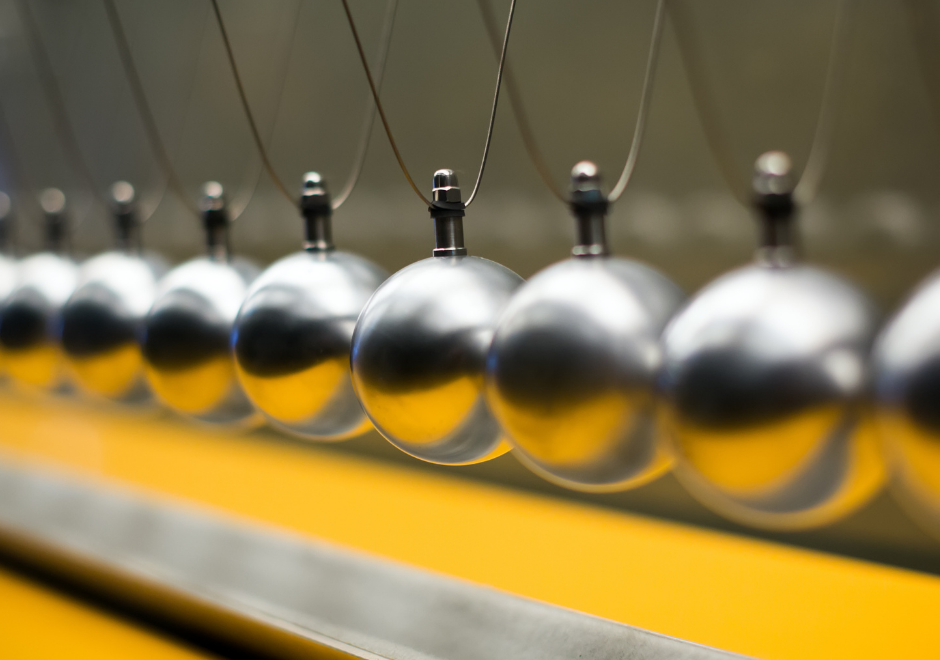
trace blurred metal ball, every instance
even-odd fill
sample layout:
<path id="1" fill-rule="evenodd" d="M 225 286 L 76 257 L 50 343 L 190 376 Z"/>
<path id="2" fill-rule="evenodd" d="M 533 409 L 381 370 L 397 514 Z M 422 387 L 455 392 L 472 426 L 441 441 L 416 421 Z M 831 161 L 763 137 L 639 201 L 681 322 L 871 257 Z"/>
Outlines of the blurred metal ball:
<path id="1" fill-rule="evenodd" d="M 483 398 L 483 386 L 486 357 L 499 315 L 523 279 L 499 264 L 476 256 L 432 257 L 413 264 L 394 274 L 376 291 L 361 313 L 353 335 L 352 356 L 353 383 L 361 404 L 379 432 L 400 449 L 424 461 L 452 465 L 473 463 L 495 458 L 509 449 Z"/>
<path id="2" fill-rule="evenodd" d="M 940 273 L 933 273 L 917 290 L 883 330 L 876 345 L 873 362 L 879 428 L 885 441 L 893 477 L 892 482 L 895 492 L 916 519 L 926 524 L 927 528 L 935 533 L 940 532 Z"/>
<path id="3" fill-rule="evenodd" d="M 638 486 L 665 472 L 670 463 L 655 422 L 656 378 L 661 363 L 660 333 L 683 299 L 681 291 L 663 275 L 639 263 L 608 256 L 603 227 L 607 199 L 600 195 L 600 178 L 592 163 L 578 163 L 572 173 L 579 240 L 573 251 L 575 257 L 547 268 L 522 285 L 501 316 L 488 359 L 487 396 L 490 407 L 520 459 L 541 476 L 567 487 L 588 491 L 608 491 Z M 579 206 L 587 194 L 595 199 Z"/>
<path id="4" fill-rule="evenodd" d="M 835 276 L 807 266 L 773 267 L 754 265 L 727 274 L 701 291 L 667 328 L 664 336 L 665 358 L 662 382 L 669 404 L 667 417 L 677 455 L 676 473 L 695 496 L 727 517 L 755 526 L 794 529 L 824 525 L 852 511 L 867 500 L 881 484 L 883 470 L 865 398 L 867 355 L 877 328 L 877 316 L 871 304 L 858 290 Z"/>
<path id="5" fill-rule="evenodd" d="M 762 246 L 758 252 L 758 263 L 729 273 L 704 288 L 669 324 L 663 337 L 665 354 L 662 385 L 668 403 L 666 419 L 677 457 L 676 474 L 694 496 L 723 515 L 752 526 L 782 529 L 801 529 L 827 524 L 847 514 L 871 498 L 883 481 L 883 468 L 868 402 L 867 357 L 877 329 L 877 312 L 865 296 L 846 281 L 813 267 L 793 264 L 792 223 L 795 211 L 788 179 L 789 161 L 773 151 L 758 160 L 755 182 L 756 204 L 762 216 Z"/>
<path id="6" fill-rule="evenodd" d="M 387 275 L 380 267 L 361 257 L 333 249 L 330 228 L 330 200 L 324 183 L 317 173 L 307 173 L 301 206 L 307 221 L 307 250 L 283 258 L 264 271 L 251 287 L 234 324 L 232 343 L 238 376 L 247 395 L 275 426 L 309 439 L 324 441 L 345 439 L 368 431 L 372 427 L 356 397 L 350 378 L 350 347 L 356 321 L 365 303 Z"/>
<path id="7" fill-rule="evenodd" d="M 60 311 L 77 284 L 77 266 L 70 258 L 50 252 L 43 252 L 19 261 L 16 284 L 7 296 L 0 309 L 0 346 L 6 371 L 18 384 L 48 391 L 58 390 L 68 385 L 59 340 Z"/>
<path id="8" fill-rule="evenodd" d="M 197 420 L 213 424 L 252 425 L 260 420 L 238 383 L 230 348 L 230 335 L 235 318 L 251 283 L 259 272 L 252 263 L 237 259 L 227 262 L 204 257 L 192 260 L 173 269 L 159 282 L 154 302 L 145 318 L 142 346 L 146 375 L 151 388 L 162 402 L 177 412 Z"/>
<path id="9" fill-rule="evenodd" d="M 606 258 L 599 260 L 572 260 L 549 267 L 523 285 L 501 317 L 489 357 L 487 387 L 488 403 L 520 459 L 542 476 L 561 485 L 584 491 L 618 490 L 638 486 L 662 474 L 669 466 L 655 423 L 655 381 L 661 361 L 659 335 L 682 299 L 681 293 L 667 278 L 641 264 L 621 259 Z"/>
<path id="10" fill-rule="evenodd" d="M 144 375 L 143 359 L 140 343 L 145 318 L 155 298 L 158 278 L 167 270 L 159 258 L 114 251 L 99 255 L 82 264 L 78 277 L 78 286 L 62 309 L 61 342 L 71 376 L 84 391 L 112 400 L 128 403 L 147 402 L 152 397 Z"/>
<path id="11" fill-rule="evenodd" d="M 275 263 L 261 275 L 251 288 L 234 325 L 232 340 L 239 380 L 249 398 L 276 426 L 310 439 L 321 440 L 342 440 L 368 431 L 371 427 L 355 395 L 350 378 L 350 345 L 357 318 L 367 300 L 387 276 L 381 269 L 367 260 L 349 253 L 333 252 L 304 252 L 289 256 Z"/>

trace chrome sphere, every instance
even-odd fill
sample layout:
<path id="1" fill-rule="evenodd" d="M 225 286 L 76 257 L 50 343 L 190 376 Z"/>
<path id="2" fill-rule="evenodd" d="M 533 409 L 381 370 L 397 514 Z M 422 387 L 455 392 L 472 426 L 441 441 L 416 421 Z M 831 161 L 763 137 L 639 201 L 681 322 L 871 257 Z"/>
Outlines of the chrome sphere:
<path id="1" fill-rule="evenodd" d="M 365 432 L 372 427 L 356 397 L 350 378 L 350 346 L 357 318 L 368 299 L 388 275 L 380 267 L 361 257 L 333 249 L 332 241 L 328 239 L 330 216 L 329 196 L 319 175 L 308 173 L 301 205 L 308 220 L 307 250 L 281 259 L 266 270 L 251 287 L 234 324 L 232 343 L 238 377 L 247 395 L 275 426 L 313 440 L 342 440 Z"/>
<path id="2" fill-rule="evenodd" d="M 63 307 L 61 321 L 61 344 L 71 376 L 82 389 L 91 394 L 122 402 L 138 402 L 150 400 L 150 393 L 145 381 L 140 343 L 144 320 L 155 298 L 158 278 L 166 271 L 162 261 L 154 257 L 146 257 L 115 251 L 97 256 L 84 263 L 79 270 L 77 288 Z"/>
<path id="3" fill-rule="evenodd" d="M 43 191 L 40 197 L 40 204 L 44 212 L 47 251 L 29 257 L 19 262 L 15 284 L 0 307 L 0 347 L 6 371 L 16 383 L 27 388 L 49 391 L 62 390 L 68 386 L 59 340 L 60 311 L 77 284 L 77 265 L 64 253 L 68 243 L 68 225 L 65 195 L 57 189 L 51 188 Z"/>
<path id="4" fill-rule="evenodd" d="M 916 519 L 926 524 L 934 532 L 940 531 L 940 273 L 934 273 L 914 293 L 910 299 L 884 329 L 876 345 L 873 363 L 877 405 L 877 421 L 885 443 L 892 470 L 894 490 Z"/>
<path id="5" fill-rule="evenodd" d="M 497 457 L 509 450 L 500 429 L 487 408 L 483 394 L 485 361 L 499 315 L 523 279 L 495 262 L 466 255 L 461 224 L 463 213 L 455 174 L 447 169 L 435 173 L 434 211 L 437 245 L 435 256 L 413 264 L 396 273 L 376 290 L 359 317 L 353 336 L 351 361 L 353 384 L 363 408 L 379 432 L 401 450 L 429 462 L 453 465 L 475 463 Z"/>
<path id="6" fill-rule="evenodd" d="M 173 269 L 159 282 L 154 302 L 145 318 L 142 345 L 147 380 L 156 396 L 170 408 L 193 419 L 214 424 L 250 426 L 261 420 L 241 389 L 237 379 L 230 349 L 230 335 L 234 321 L 251 283 L 257 277 L 258 269 L 248 261 L 228 257 L 227 241 L 228 221 L 221 186 L 213 182 L 206 185 L 203 201 L 209 256 L 192 260 Z"/>
<path id="7" fill-rule="evenodd" d="M 43 252 L 22 260 L 19 265 L 16 285 L 6 298 L 0 310 L 0 346 L 6 371 L 19 385 L 46 390 L 57 390 L 67 385 L 65 367 L 58 338 L 58 328 L 61 310 L 77 284 L 78 269 L 75 263 L 67 257 L 51 252 Z"/>
<path id="8" fill-rule="evenodd" d="M 488 358 L 486 395 L 492 412 L 505 431 L 518 457 L 537 473 L 554 482 L 577 490 L 602 491 L 635 487 L 663 473 L 669 466 L 668 454 L 663 449 L 655 421 L 655 383 L 661 359 L 660 333 L 684 297 L 678 287 L 660 273 L 637 262 L 609 257 L 603 231 L 606 200 L 600 194 L 600 178 L 594 165 L 579 162 L 573 172 L 575 208 L 580 230 L 588 229 L 593 221 L 600 231 L 595 235 L 582 231 L 572 258 L 541 271 L 519 289 L 501 316 Z M 594 209 L 577 198 L 596 197 Z"/>
<path id="9" fill-rule="evenodd" d="M 492 261 L 470 256 L 432 257 L 406 267 L 381 285 L 361 312 L 353 337 L 352 352 L 353 384 L 364 409 L 379 432 L 400 449 L 420 459 L 441 464 L 469 464 L 497 457 L 509 449 L 482 396 L 486 357 L 498 317 L 522 279 L 512 271 Z"/>
<path id="10" fill-rule="evenodd" d="M 159 257 L 140 253 L 139 226 L 133 208 L 134 188 L 125 182 L 118 182 L 112 188 L 112 194 L 119 249 L 93 258 L 83 264 L 79 271 L 77 287 L 62 310 L 61 343 L 72 379 L 88 394 L 126 403 L 149 402 L 151 395 L 144 374 L 140 342 L 144 319 L 155 298 L 157 282 L 167 269 Z"/>
<path id="11" fill-rule="evenodd" d="M 249 287 L 259 271 L 246 261 L 221 262 L 205 257 L 192 260 L 173 269 L 159 282 L 154 302 L 145 318 L 142 347 L 147 379 L 153 391 L 162 402 L 177 412 L 204 422 L 220 424 L 251 424 L 256 422 L 256 413 L 239 386 L 229 345 L 232 326 Z"/>
<path id="12" fill-rule="evenodd" d="M 866 398 L 868 353 L 877 329 L 876 310 L 860 291 L 841 279 L 815 268 L 789 263 L 790 246 L 776 242 L 785 234 L 781 227 L 766 226 L 763 262 L 731 272 L 704 288 L 674 319 L 665 330 L 662 386 L 668 400 L 666 419 L 677 456 L 676 474 L 699 500 L 728 517 L 753 526 L 784 529 L 806 528 L 829 523 L 864 503 L 882 483 L 883 470 Z M 789 221 L 793 211 L 789 192 L 759 202 L 766 223 Z"/>

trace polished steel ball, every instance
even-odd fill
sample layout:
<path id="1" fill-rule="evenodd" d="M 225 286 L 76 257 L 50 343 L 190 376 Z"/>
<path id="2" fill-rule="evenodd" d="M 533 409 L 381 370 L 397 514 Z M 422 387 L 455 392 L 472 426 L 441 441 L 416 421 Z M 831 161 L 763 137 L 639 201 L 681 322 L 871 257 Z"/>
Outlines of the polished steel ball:
<path id="1" fill-rule="evenodd" d="M 362 310 L 352 339 L 352 380 L 362 406 L 378 431 L 401 450 L 426 461 L 445 464 L 469 464 L 497 457 L 508 450 L 500 429 L 487 408 L 482 394 L 486 357 L 499 315 L 522 280 L 517 274 L 494 262 L 472 256 L 432 257 L 406 267 L 382 284 Z"/>
<path id="2" fill-rule="evenodd" d="M 218 261 L 205 257 L 192 260 L 173 269 L 159 282 L 154 302 L 144 320 L 142 347 L 147 379 L 153 391 L 162 402 L 175 411 L 201 421 L 218 424 L 250 425 L 257 422 L 255 411 L 239 386 L 229 345 L 232 326 L 250 285 L 259 272 L 253 265 L 242 260 Z"/>
<path id="3" fill-rule="evenodd" d="M 876 345 L 873 362 L 878 425 L 885 441 L 892 472 L 894 490 L 916 519 L 926 524 L 934 532 L 940 532 L 940 273 L 934 273 L 914 293 L 910 299 L 884 329 Z"/>
<path id="4" fill-rule="evenodd" d="M 117 182 L 112 189 L 118 249 L 97 256 L 82 264 L 78 277 L 78 286 L 63 308 L 61 324 L 61 343 L 72 379 L 87 393 L 119 402 L 136 403 L 150 401 L 151 394 L 144 375 L 142 351 L 140 345 L 144 319 L 155 298 L 157 281 L 166 271 L 165 263 L 158 257 L 140 252 L 138 223 L 133 208 L 134 188 L 126 182 Z"/>
<path id="5" fill-rule="evenodd" d="M 310 172 L 306 177 L 302 206 L 308 223 L 307 249 L 279 260 L 265 271 L 252 285 L 235 321 L 232 339 L 238 377 L 249 398 L 275 426 L 313 440 L 342 440 L 365 432 L 372 427 L 356 397 L 350 378 L 350 347 L 356 321 L 365 303 L 387 275 L 380 267 L 359 256 L 335 250 L 329 237 L 330 207 L 329 197 L 320 176 Z"/>
<path id="6" fill-rule="evenodd" d="M 46 251 L 29 257 L 19 262 L 15 284 L 0 306 L 0 349 L 6 371 L 16 383 L 27 388 L 45 391 L 60 391 L 68 388 L 68 384 L 59 339 L 60 310 L 74 290 L 77 282 L 77 266 L 67 254 L 69 230 L 65 196 L 59 189 L 49 188 L 41 193 L 39 201 L 44 214 Z"/>
<path id="7" fill-rule="evenodd" d="M 50 391 L 58 390 L 67 386 L 66 370 L 59 341 L 60 311 L 77 284 L 78 272 L 76 264 L 68 257 L 50 252 L 43 252 L 24 259 L 19 263 L 17 283 L 4 301 L 0 310 L 0 348 L 7 373 L 20 385 Z"/>
<path id="8" fill-rule="evenodd" d="M 666 419 L 677 456 L 676 474 L 695 496 L 727 517 L 753 526 L 784 529 L 806 528 L 830 523 L 864 503 L 881 485 L 883 470 L 867 400 L 867 356 L 877 329 L 877 313 L 865 296 L 848 282 L 818 269 L 793 263 L 789 228 L 773 224 L 792 221 L 793 207 L 788 191 L 766 193 L 768 186 L 757 186 L 758 204 L 766 224 L 758 263 L 729 273 L 706 287 L 671 322 L 664 333 L 664 365 L 661 381 L 668 403 Z"/>
<path id="9" fill-rule="evenodd" d="M 603 230 L 606 199 L 600 195 L 600 179 L 591 163 L 580 163 L 573 172 L 574 206 L 580 232 L 573 258 L 543 270 L 519 288 L 501 317 L 488 358 L 487 397 L 492 412 L 505 431 L 518 457 L 537 473 L 554 482 L 574 489 L 592 491 L 616 490 L 637 486 L 663 473 L 669 466 L 668 454 L 664 452 L 656 423 L 655 381 L 661 363 L 660 333 L 682 300 L 682 292 L 662 274 L 639 263 L 609 256 Z"/>
<path id="10" fill-rule="evenodd" d="M 120 402 L 143 402 L 151 398 L 144 374 L 142 353 L 140 344 L 145 318 L 155 298 L 158 280 L 166 268 L 158 258 L 113 251 L 95 257 L 84 263 L 79 270 L 77 288 L 63 307 L 61 322 L 61 344 L 71 376 L 83 391 Z"/>
<path id="11" fill-rule="evenodd" d="M 159 400 L 175 411 L 196 420 L 218 425 L 251 426 L 261 421 L 239 385 L 230 348 L 232 326 L 249 287 L 259 271 L 252 263 L 228 256 L 227 241 L 228 220 L 220 185 L 213 183 L 206 186 L 203 201 L 209 256 L 191 260 L 173 269 L 159 282 L 154 302 L 144 320 L 142 347 L 147 380 Z"/>
<path id="12" fill-rule="evenodd" d="M 877 327 L 875 310 L 860 292 L 839 278 L 806 265 L 778 268 L 756 265 L 730 273 L 707 287 L 676 317 L 666 330 L 663 386 L 670 402 L 668 419 L 678 459 L 677 473 L 692 492 L 721 513 L 744 523 L 766 527 L 799 528 L 825 524 L 851 511 L 870 497 L 881 483 L 882 469 L 865 396 L 867 354 Z"/>

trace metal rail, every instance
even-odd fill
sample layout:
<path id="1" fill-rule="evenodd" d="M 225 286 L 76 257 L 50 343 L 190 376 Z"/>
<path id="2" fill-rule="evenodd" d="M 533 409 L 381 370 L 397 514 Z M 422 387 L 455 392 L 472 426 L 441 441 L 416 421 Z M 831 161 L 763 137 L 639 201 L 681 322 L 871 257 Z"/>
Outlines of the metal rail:
<path id="1" fill-rule="evenodd" d="M 286 533 L 86 481 L 54 471 L 20 465 L 0 455 L 0 549 L 24 561 L 65 576 L 108 595 L 271 656 L 290 659 L 313 657 L 412 660 L 538 659 L 589 658 L 600 660 L 720 660 L 739 656 L 320 543 Z"/>

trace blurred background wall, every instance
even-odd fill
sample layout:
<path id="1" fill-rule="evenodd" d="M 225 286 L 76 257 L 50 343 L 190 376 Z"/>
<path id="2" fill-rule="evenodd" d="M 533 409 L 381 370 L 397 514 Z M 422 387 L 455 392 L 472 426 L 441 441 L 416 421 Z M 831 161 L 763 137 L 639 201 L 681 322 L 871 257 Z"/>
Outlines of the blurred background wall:
<path id="1" fill-rule="evenodd" d="M 837 101 L 831 158 L 819 197 L 803 214 L 802 229 L 807 257 L 856 279 L 888 309 L 934 266 L 940 238 L 938 131 L 916 57 L 905 3 L 883 0 L 851 1 L 846 77 Z M 235 248 L 265 263 L 298 248 L 302 228 L 293 208 L 280 198 L 260 169 L 208 2 L 119 0 L 118 5 L 157 122 L 183 180 L 193 195 L 207 178 L 222 181 L 236 205 L 258 185 L 235 229 Z M 635 119 L 655 5 L 654 0 L 571 2 L 522 0 L 517 9 L 509 56 L 539 142 L 556 180 L 563 185 L 574 161 L 593 158 L 612 184 L 626 157 Z M 249 97 L 282 178 L 297 186 L 304 170 L 319 169 L 339 191 L 352 162 L 368 90 L 340 2 L 316 0 L 221 0 Z M 729 194 L 704 141 L 671 26 L 667 24 L 646 139 L 634 180 L 612 213 L 611 230 L 615 251 L 649 261 L 691 290 L 749 258 L 755 234 L 751 216 Z M 716 0 L 706 3 L 682 0 L 696 27 L 720 119 L 726 126 L 741 180 L 747 180 L 754 157 L 770 147 L 788 150 L 800 170 L 807 156 L 821 98 L 836 0 Z M 496 65 L 475 1 L 400 0 L 382 97 L 402 151 L 420 185 L 428 187 L 433 170 L 453 167 L 469 189 L 481 155 Z M 146 208 L 160 202 L 145 232 L 148 245 L 179 261 L 201 251 L 200 229 L 164 186 L 122 72 L 102 3 L 92 0 L 32 0 L 79 145 L 101 189 L 120 178 L 136 184 Z M 567 255 L 573 233 L 568 213 L 545 189 L 527 158 L 504 95 L 484 187 L 466 222 L 470 252 L 502 262 L 525 276 Z M 101 251 L 111 240 L 105 212 L 95 206 L 59 146 L 13 2 L 0 3 L 0 106 L 11 133 L 2 145 L 3 188 L 29 196 L 10 175 L 11 142 L 31 187 L 59 186 L 68 193 L 79 221 L 74 240 L 82 253 Z M 336 241 L 345 249 L 361 252 L 393 270 L 429 255 L 433 239 L 428 214 L 404 182 L 378 121 L 360 185 L 335 218 Z M 374 58 L 384 11 L 382 0 L 351 0 L 368 53 Z M 24 203 L 21 233 L 24 250 L 40 244 L 34 208 Z M 509 2 L 490 0 L 502 24 Z"/>

